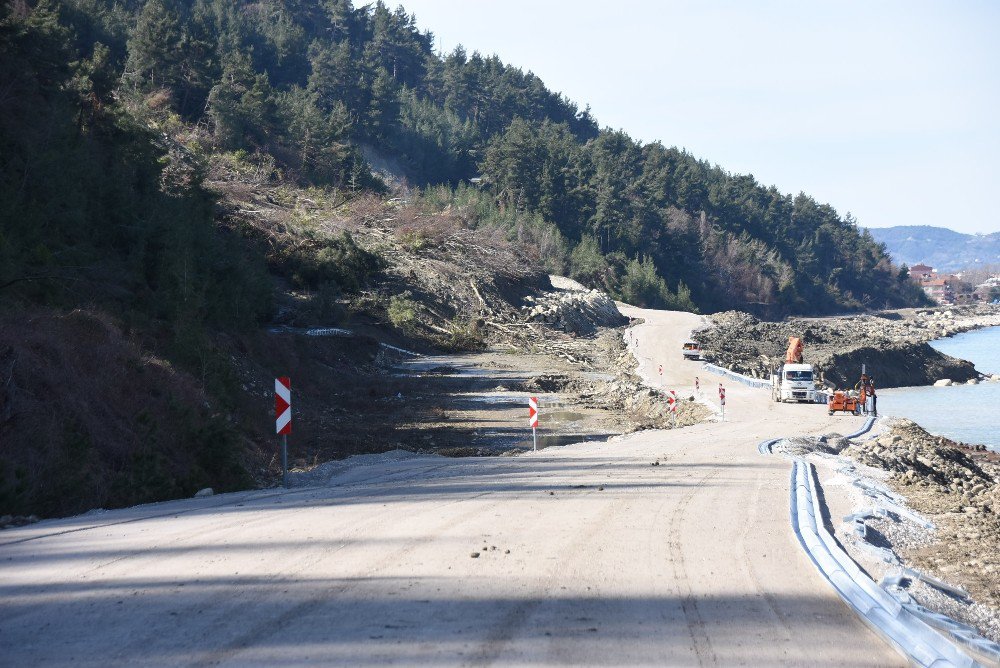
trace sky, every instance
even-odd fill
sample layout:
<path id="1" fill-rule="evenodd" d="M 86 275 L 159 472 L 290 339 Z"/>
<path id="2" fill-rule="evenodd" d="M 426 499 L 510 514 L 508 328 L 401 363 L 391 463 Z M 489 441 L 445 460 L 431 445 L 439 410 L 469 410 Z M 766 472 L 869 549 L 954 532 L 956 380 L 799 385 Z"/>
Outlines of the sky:
<path id="1" fill-rule="evenodd" d="M 496 54 L 506 63 L 534 72 L 551 88 L 591 111 L 601 126 L 623 130 L 637 140 L 679 147 L 732 173 L 753 174 L 758 181 L 789 193 L 804 192 L 844 213 L 851 212 L 862 226 L 935 225 L 967 233 L 1000 232 L 1000 219 L 993 196 L 1000 191 L 1000 3 L 989 0 L 841 0 L 837 1 L 593 0 L 403 0 L 421 30 L 430 30 L 443 53 L 460 44 L 470 53 Z"/>

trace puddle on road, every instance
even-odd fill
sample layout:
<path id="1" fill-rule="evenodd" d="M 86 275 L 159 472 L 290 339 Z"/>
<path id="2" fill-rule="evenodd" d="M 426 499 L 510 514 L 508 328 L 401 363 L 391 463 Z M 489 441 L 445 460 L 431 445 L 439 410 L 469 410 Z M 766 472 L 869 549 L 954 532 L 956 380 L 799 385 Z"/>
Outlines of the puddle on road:
<path id="1" fill-rule="evenodd" d="M 531 395 L 525 392 L 515 394 L 511 393 L 488 394 L 474 393 L 456 395 L 457 400 L 475 403 L 483 403 L 493 405 L 508 405 L 512 408 L 516 408 L 522 406 L 527 407 L 528 396 L 537 396 L 542 404 L 543 409 L 546 402 L 557 402 L 559 397 L 556 395 Z"/>
<path id="2" fill-rule="evenodd" d="M 547 411 L 539 415 L 540 420 L 544 417 L 546 423 L 553 423 L 563 425 L 585 419 L 588 417 L 586 414 L 568 410 L 556 410 L 552 411 Z"/>
<path id="3" fill-rule="evenodd" d="M 572 434 L 550 433 L 539 431 L 538 436 L 538 450 L 550 447 L 557 447 L 577 443 L 595 441 L 604 441 L 615 434 Z M 529 450 L 534 446 L 531 437 L 514 443 L 513 447 Z"/>
<path id="4" fill-rule="evenodd" d="M 592 416 L 580 412 L 569 410 L 556 410 L 544 411 L 540 413 L 540 427 L 537 433 L 537 445 L 539 449 L 569 445 L 575 443 L 594 441 L 603 441 L 613 435 L 609 433 L 580 433 L 575 424 L 585 420 Z M 530 436 L 514 443 L 514 447 L 530 450 L 533 446 L 533 440 Z"/>

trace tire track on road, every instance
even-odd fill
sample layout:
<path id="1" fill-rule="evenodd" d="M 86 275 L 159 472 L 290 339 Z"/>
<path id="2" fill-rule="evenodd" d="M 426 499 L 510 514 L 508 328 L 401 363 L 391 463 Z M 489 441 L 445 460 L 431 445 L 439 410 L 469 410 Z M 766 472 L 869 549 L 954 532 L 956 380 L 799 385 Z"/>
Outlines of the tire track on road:
<path id="1" fill-rule="evenodd" d="M 720 469 L 714 469 L 699 479 L 697 484 L 685 491 L 672 516 L 668 528 L 668 549 L 678 595 L 694 651 L 700 665 L 718 665 L 718 659 L 712 647 L 711 641 L 706 630 L 706 626 L 698 608 L 696 597 L 690 585 L 681 539 L 681 521 L 690 503 L 703 484 L 721 473 Z"/>

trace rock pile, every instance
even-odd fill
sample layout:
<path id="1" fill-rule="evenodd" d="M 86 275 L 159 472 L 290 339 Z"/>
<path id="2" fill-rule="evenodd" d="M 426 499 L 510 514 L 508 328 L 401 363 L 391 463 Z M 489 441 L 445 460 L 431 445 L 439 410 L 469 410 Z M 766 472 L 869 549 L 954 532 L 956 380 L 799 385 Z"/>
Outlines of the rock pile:
<path id="1" fill-rule="evenodd" d="M 931 520 L 936 526 L 932 543 L 921 541 L 911 546 L 899 545 L 900 555 L 911 566 L 962 587 L 973 595 L 977 617 L 973 618 L 958 609 L 958 620 L 976 625 L 990 638 L 1000 642 L 1000 540 L 1000 457 L 980 446 L 969 447 L 929 434 L 911 421 L 895 420 L 888 432 L 870 441 L 853 444 L 841 453 L 870 466 L 892 472 L 889 483 L 906 498 L 908 505 Z"/>
<path id="2" fill-rule="evenodd" d="M 753 377 L 765 377 L 782 362 L 789 335 L 801 337 L 805 344 L 805 361 L 814 365 L 828 384 L 842 388 L 854 387 L 864 363 L 880 387 L 889 387 L 930 384 L 942 378 L 964 383 L 980 377 L 971 364 L 942 354 L 927 345 L 926 341 L 993 322 L 1000 324 L 1000 310 L 983 306 L 940 310 L 922 310 L 914 312 L 895 312 L 822 319 L 797 318 L 779 322 L 763 322 L 748 314 L 736 310 L 712 315 L 712 327 L 694 334 L 709 361 Z"/>
<path id="3" fill-rule="evenodd" d="M 637 362 L 631 351 L 626 348 L 621 338 L 617 336 L 614 341 L 614 368 L 617 372 L 614 379 L 602 384 L 599 392 L 593 398 L 612 406 L 624 414 L 628 419 L 624 424 L 628 431 L 647 429 L 665 429 L 688 426 L 700 423 L 710 416 L 709 410 L 692 396 L 678 395 L 677 414 L 672 414 L 668 409 L 667 399 L 664 393 L 656 389 L 645 386 L 635 371 Z"/>
<path id="4" fill-rule="evenodd" d="M 843 453 L 869 466 L 893 472 L 895 480 L 904 485 L 926 488 L 941 495 L 941 509 L 956 512 L 976 512 L 1000 514 L 1000 485 L 997 481 L 1000 467 L 988 462 L 985 457 L 978 461 L 971 456 L 983 446 L 961 447 L 956 443 L 942 437 L 935 437 L 910 420 L 900 419 L 894 422 L 891 430 L 875 439 L 850 445 Z"/>
<path id="5" fill-rule="evenodd" d="M 594 333 L 597 327 L 617 327 L 629 322 L 619 311 L 613 300 L 606 294 L 597 290 L 558 290 L 553 292 L 547 292 L 535 297 L 529 296 L 524 300 L 527 304 L 522 310 L 527 320 L 548 324 L 569 333 L 588 335 Z"/>

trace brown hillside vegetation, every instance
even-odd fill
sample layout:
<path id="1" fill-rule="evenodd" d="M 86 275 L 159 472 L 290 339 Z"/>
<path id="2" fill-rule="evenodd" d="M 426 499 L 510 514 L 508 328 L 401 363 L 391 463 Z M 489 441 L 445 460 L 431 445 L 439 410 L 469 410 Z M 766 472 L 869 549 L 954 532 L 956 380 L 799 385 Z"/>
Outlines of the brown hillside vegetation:
<path id="1" fill-rule="evenodd" d="M 232 490 L 252 484 L 246 473 L 247 458 L 254 456 L 255 449 L 223 426 L 219 415 L 193 377 L 139 348 L 109 317 L 79 309 L 64 315 L 41 309 L 27 312 L 4 314 L 0 322 L 0 430 L 0 508 L 15 514 L 63 515 L 100 507 L 112 507 L 189 495 L 206 485 Z"/>

